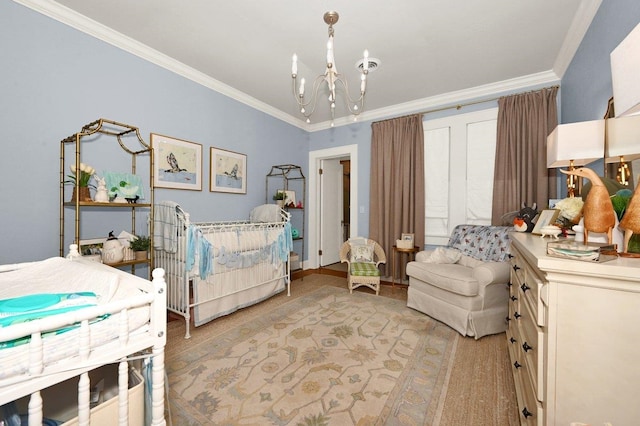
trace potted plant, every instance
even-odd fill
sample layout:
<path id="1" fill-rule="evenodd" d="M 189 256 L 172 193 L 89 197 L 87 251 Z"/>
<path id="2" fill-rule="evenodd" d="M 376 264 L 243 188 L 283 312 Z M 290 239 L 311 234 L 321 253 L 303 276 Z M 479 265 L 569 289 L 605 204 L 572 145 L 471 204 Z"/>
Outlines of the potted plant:
<path id="1" fill-rule="evenodd" d="M 283 207 L 285 202 L 286 197 L 286 193 L 284 191 L 280 190 L 278 190 L 273 197 L 273 198 L 278 206 Z"/>
<path id="2" fill-rule="evenodd" d="M 130 241 L 130 248 L 135 252 L 135 256 L 136 260 L 140 260 L 147 259 L 147 253 L 150 247 L 151 241 L 150 237 L 146 236 L 136 236 L 136 238 Z"/>

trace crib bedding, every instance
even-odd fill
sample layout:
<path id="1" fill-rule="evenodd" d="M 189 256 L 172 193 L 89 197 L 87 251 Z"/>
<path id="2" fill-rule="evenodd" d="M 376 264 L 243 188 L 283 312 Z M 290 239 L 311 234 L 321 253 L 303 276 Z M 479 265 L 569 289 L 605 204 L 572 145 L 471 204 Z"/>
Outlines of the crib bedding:
<path id="1" fill-rule="evenodd" d="M 40 262 L 18 265 L 17 269 L 0 273 L 0 300 L 11 299 L 27 296 L 76 293 L 95 293 L 95 306 L 82 309 L 93 309 L 98 313 L 141 294 L 141 280 L 127 273 L 93 262 L 77 259 L 73 261 L 62 258 L 51 258 Z M 42 333 L 43 361 L 45 368 L 51 366 L 64 359 L 67 364 L 70 358 L 78 355 L 78 337 L 81 330 L 77 327 L 73 327 L 62 333 Z M 0 349 L 0 381 L 4 382 L 15 376 L 23 375 L 29 371 L 29 344 L 18 344 Z M 98 315 L 92 322 L 90 329 L 90 346 L 92 351 L 99 351 L 102 345 L 113 343 L 114 339 L 118 339 L 122 329 L 120 322 L 121 312 L 108 315 Z M 134 336 L 147 330 L 150 313 L 149 304 L 144 306 L 128 309 L 126 313 L 129 333 Z M 0 344 L 12 341 L 10 332 L 26 324 L 19 324 L 0 328 Z M 43 319 L 33 321 L 50 321 L 53 317 L 47 317 L 45 312 Z M 149 285 L 148 292 L 153 289 Z"/>

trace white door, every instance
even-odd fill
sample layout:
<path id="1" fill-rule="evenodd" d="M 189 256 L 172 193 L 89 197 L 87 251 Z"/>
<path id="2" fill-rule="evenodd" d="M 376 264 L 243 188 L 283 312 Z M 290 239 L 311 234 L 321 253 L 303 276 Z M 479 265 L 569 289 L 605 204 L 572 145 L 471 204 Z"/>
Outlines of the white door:
<path id="1" fill-rule="evenodd" d="M 321 247 L 320 266 L 326 266 L 340 261 L 339 254 L 340 247 L 342 243 L 342 223 L 343 201 L 343 169 L 340 159 L 326 159 L 321 161 L 322 174 L 320 175 L 321 195 L 321 222 L 320 227 L 321 239 Z"/>

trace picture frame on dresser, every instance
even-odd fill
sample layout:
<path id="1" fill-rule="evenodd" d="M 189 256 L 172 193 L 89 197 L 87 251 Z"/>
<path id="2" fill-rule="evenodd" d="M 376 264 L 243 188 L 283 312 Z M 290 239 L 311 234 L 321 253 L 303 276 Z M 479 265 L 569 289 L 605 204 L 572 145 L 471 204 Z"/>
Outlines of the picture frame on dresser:
<path id="1" fill-rule="evenodd" d="M 210 186 L 210 192 L 222 192 L 240 194 L 246 194 L 247 188 L 247 155 L 222 149 L 210 147 L 210 174 L 209 178 Z"/>
<path id="2" fill-rule="evenodd" d="M 538 218 L 532 231 L 532 234 L 537 235 L 542 235 L 541 231 L 543 227 L 548 226 L 554 224 L 559 215 L 560 211 L 555 209 L 546 209 L 548 210 L 543 210 L 539 213 Z"/>
<path id="3" fill-rule="evenodd" d="M 154 153 L 153 166 L 154 173 L 153 186 L 158 188 L 193 190 L 198 191 L 202 191 L 202 145 L 200 144 L 163 135 L 159 134 L 151 133 L 150 138 L 152 148 Z"/>

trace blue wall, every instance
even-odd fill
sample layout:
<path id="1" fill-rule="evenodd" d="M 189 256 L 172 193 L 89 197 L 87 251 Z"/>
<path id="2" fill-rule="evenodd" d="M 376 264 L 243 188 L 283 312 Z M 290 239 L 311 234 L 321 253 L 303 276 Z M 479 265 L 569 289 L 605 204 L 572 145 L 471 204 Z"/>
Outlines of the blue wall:
<path id="1" fill-rule="evenodd" d="M 569 123 L 603 118 L 607 108 L 608 101 L 613 95 L 610 62 L 610 54 L 615 48 L 640 21 L 640 2 L 636 0 L 604 0 L 572 61 L 561 81 L 561 123 Z"/>
<path id="2" fill-rule="evenodd" d="M 2 182 L 0 264 L 41 259 L 59 254 L 59 172 L 60 140 L 80 130 L 82 126 L 101 117 L 137 126 L 148 143 L 151 131 L 203 145 L 203 191 L 156 189 L 155 200 L 175 200 L 192 214 L 193 220 L 216 220 L 247 219 L 251 208 L 265 202 L 265 176 L 274 164 L 293 163 L 307 169 L 308 149 L 306 132 L 247 106 L 13 2 L 0 1 L 0 51 L 3 55 L 0 70 L 0 119 L 1 139 L 0 182 Z M 208 192 L 209 150 L 210 146 L 247 154 L 248 182 L 246 195 Z M 98 149 L 98 155 L 85 161 L 99 170 L 127 171 L 130 163 L 123 161 L 114 139 L 113 146 Z M 85 237 L 102 237 L 115 227 L 116 234 L 123 230 L 110 222 L 112 216 L 92 212 L 87 218 L 92 229 L 82 231 Z"/>

